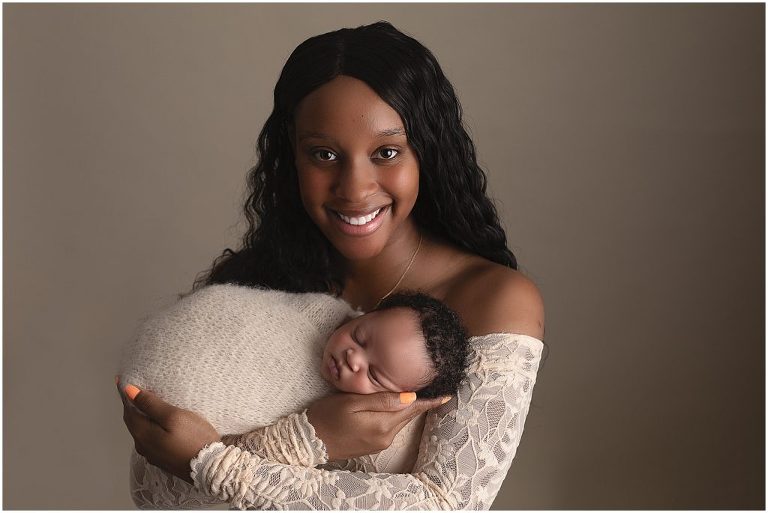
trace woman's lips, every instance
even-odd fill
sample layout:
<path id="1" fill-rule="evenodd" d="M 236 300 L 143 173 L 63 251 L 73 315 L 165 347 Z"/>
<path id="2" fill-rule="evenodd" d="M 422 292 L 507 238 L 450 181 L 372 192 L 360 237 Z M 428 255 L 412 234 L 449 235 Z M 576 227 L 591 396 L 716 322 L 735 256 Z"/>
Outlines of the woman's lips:
<path id="1" fill-rule="evenodd" d="M 347 235 L 356 236 L 363 236 L 368 235 L 376 231 L 382 224 L 385 218 L 385 216 L 389 214 L 391 208 L 391 204 L 381 208 L 378 214 L 373 220 L 366 224 L 362 225 L 351 225 L 342 220 L 336 212 L 328 208 L 334 223 L 341 232 Z"/>

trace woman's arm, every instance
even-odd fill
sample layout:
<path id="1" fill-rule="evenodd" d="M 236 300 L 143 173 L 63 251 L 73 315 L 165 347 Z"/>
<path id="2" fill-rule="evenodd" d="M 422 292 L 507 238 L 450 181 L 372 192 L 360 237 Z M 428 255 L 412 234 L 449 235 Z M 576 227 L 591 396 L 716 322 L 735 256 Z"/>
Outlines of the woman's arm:
<path id="1" fill-rule="evenodd" d="M 258 428 L 247 433 L 227 435 L 222 436 L 221 442 L 226 445 L 232 445 L 272 462 L 298 466 L 313 467 L 327 462 L 325 445 L 316 435 L 314 428 L 308 421 L 305 410 L 301 412 L 288 415 L 279 419 L 275 424 Z"/>
<path id="2" fill-rule="evenodd" d="M 418 460 L 411 474 L 376 474 L 356 472 L 337 472 L 275 464 L 235 447 L 214 443 L 203 449 L 191 463 L 193 481 L 201 491 L 239 508 L 278 509 L 488 509 L 495 497 L 511 464 L 521 437 L 524 423 L 529 407 L 542 347 L 541 341 L 525 335 L 496 334 L 473 338 L 472 369 L 454 400 L 428 414 Z"/>
<path id="3" fill-rule="evenodd" d="M 313 427 L 307 420 L 305 411 L 280 418 L 275 424 L 258 428 L 242 435 L 226 435 L 220 438 L 225 445 L 235 445 L 271 462 L 313 467 L 327 462 L 324 444 L 315 434 Z M 148 462 L 144 457 L 132 449 L 129 468 L 129 491 L 134 504 L 140 509 L 204 509 L 214 505 L 226 503 L 194 488 L 192 484 Z"/>
<path id="4" fill-rule="evenodd" d="M 258 428 L 242 435 L 225 435 L 220 440 L 226 445 L 235 445 L 272 462 L 312 467 L 326 462 L 325 449 L 321 440 L 316 437 L 312 425 L 307 421 L 305 411 L 280 418 L 275 424 Z M 129 488 L 132 500 L 139 509 L 202 509 L 225 502 L 203 493 L 193 487 L 193 485 L 151 464 L 134 450 L 131 454 Z"/>
<path id="5" fill-rule="evenodd" d="M 177 407 L 161 399 L 150 390 L 140 390 L 132 385 L 118 384 L 117 388 L 124 405 L 123 419 L 134 441 L 135 449 L 131 461 L 131 495 L 139 509 L 199 508 L 226 502 L 194 488 L 190 472 L 190 462 L 204 446 L 222 440 L 215 427 L 196 412 Z M 377 452 L 390 444 L 391 440 L 404 424 L 418 414 L 443 403 L 440 398 L 401 402 L 403 394 L 381 392 L 369 395 L 335 394 L 321 398 L 313 403 L 312 408 L 327 414 L 313 416 L 313 420 L 335 435 L 334 462 L 326 465 L 326 469 L 354 470 L 364 468 L 341 460 L 356 455 Z M 294 459 L 318 462 L 327 460 L 323 441 L 313 434 L 315 429 L 304 413 L 288 417 L 285 430 L 265 428 L 274 437 L 287 439 L 275 440 L 274 446 L 289 451 L 282 456 L 290 461 L 291 449 L 308 444 L 316 454 Z M 265 427 L 245 436 L 264 436 Z M 297 433 L 304 433 L 304 441 L 292 439 Z M 336 412 L 328 420 L 328 411 Z"/>

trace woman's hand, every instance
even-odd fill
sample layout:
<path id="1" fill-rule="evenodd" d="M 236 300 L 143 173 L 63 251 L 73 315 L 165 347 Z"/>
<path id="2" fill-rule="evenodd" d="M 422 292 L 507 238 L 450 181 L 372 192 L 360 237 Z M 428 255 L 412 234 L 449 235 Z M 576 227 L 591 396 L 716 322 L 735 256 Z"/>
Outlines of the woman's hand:
<path id="1" fill-rule="evenodd" d="M 136 392 L 136 387 L 127 389 L 118 382 L 118 390 L 124 406 L 123 419 L 131 435 L 134 439 L 137 453 L 146 458 L 148 462 L 192 484 L 190 462 L 199 452 L 205 446 L 221 439 L 214 427 L 199 415 L 191 411 L 176 407 L 164 401 L 148 390 L 142 390 L 131 399 L 126 394 Z"/>
<path id="2" fill-rule="evenodd" d="M 332 394 L 314 402 L 307 411 L 307 416 L 317 435 L 326 445 L 329 460 L 348 459 L 381 451 L 390 446 L 395 436 L 404 426 L 418 415 L 430 409 L 445 403 L 450 398 L 419 399 L 414 402 L 415 393 L 380 392 L 375 394 L 363 395 L 347 393 Z"/>

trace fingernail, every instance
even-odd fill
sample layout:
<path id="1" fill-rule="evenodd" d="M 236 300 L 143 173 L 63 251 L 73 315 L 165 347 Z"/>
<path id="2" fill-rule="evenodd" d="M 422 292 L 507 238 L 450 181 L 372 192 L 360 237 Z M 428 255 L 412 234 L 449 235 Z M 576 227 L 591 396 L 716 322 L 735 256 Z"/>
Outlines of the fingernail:
<path id="1" fill-rule="evenodd" d="M 400 395 L 400 403 L 403 404 L 409 404 L 413 403 L 416 399 L 416 393 L 414 392 L 401 392 Z"/>
<path id="2" fill-rule="evenodd" d="M 444 400 L 441 401 L 441 405 L 446 403 L 450 401 L 452 398 L 452 396 L 448 396 L 442 399 Z"/>
<path id="3" fill-rule="evenodd" d="M 128 396 L 131 400 L 134 400 L 136 396 L 140 391 L 140 389 L 132 384 L 128 384 L 125 388 L 125 391 Z"/>

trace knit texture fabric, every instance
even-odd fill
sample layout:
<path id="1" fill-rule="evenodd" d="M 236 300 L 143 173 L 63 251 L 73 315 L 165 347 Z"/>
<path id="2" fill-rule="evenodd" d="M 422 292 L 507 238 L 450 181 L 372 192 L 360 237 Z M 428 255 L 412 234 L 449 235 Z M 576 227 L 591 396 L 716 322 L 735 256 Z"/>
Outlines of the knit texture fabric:
<path id="1" fill-rule="evenodd" d="M 143 389 L 150 389 L 172 405 L 198 412 L 223 435 L 250 432 L 262 426 L 263 456 L 286 463 L 315 465 L 325 462 L 325 450 L 302 412 L 312 401 L 333 391 L 319 372 L 323 348 L 330 334 L 347 319 L 360 315 L 344 300 L 322 293 L 302 294 L 225 284 L 205 287 L 146 319 L 140 326 L 131 342 L 125 346 L 119 373 L 123 383 L 132 383 Z M 131 456 L 131 494 L 138 507 L 197 507 L 223 502 L 199 493 L 189 484 L 148 464 L 135 450 Z"/>

